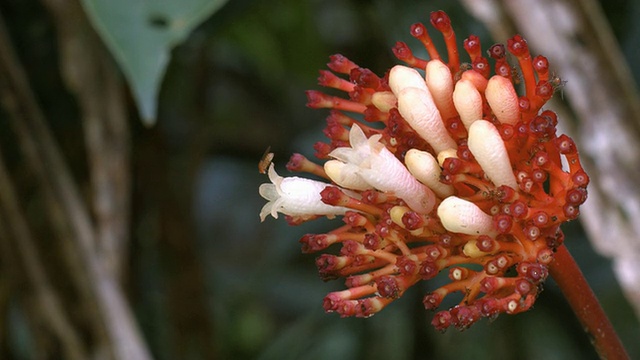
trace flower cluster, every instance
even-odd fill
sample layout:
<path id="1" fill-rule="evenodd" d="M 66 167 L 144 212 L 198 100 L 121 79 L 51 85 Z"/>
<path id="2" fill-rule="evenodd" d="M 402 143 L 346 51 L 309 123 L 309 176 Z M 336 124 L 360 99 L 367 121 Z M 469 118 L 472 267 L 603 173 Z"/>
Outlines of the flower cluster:
<path id="1" fill-rule="evenodd" d="M 586 200 L 589 178 L 582 169 L 574 141 L 567 136 L 556 134 L 557 115 L 542 108 L 560 84 L 558 79 L 550 75 L 548 60 L 542 56 L 531 57 L 526 41 L 517 34 L 505 45 L 495 44 L 486 52 L 494 65 L 495 75 L 491 76 L 490 62 L 482 52 L 479 38 L 471 34 L 463 43 L 471 61 L 461 63 L 454 33 L 447 15 L 439 11 L 431 13 L 431 23 L 445 38 L 448 63 L 439 55 L 423 23 L 411 26 L 411 35 L 423 44 L 431 60 L 418 59 L 404 42 L 398 42 L 392 51 L 406 66 L 397 65 L 381 77 L 338 54 L 331 57 L 328 71 L 320 71 L 319 84 L 348 93 L 348 99 L 308 90 L 309 107 L 331 109 L 325 133 L 331 142 L 315 144 L 316 156 L 326 162 L 322 166 L 296 153 L 286 166 L 289 170 L 315 174 L 331 183 L 295 177 L 281 178 L 270 165 L 269 172 L 270 184 L 262 184 L 259 193 L 269 201 L 261 211 L 261 219 L 283 213 L 292 225 L 322 216 L 341 216 L 344 224 L 326 234 L 306 234 L 300 241 L 304 253 L 324 252 L 334 244 L 337 251 L 320 255 L 315 262 L 323 279 L 346 278 L 346 290 L 329 293 L 324 300 L 324 310 L 346 316 L 369 317 L 382 309 L 419 281 L 432 279 L 445 269 L 451 281 L 423 297 L 425 309 L 435 310 L 449 293 L 460 292 L 463 297 L 459 304 L 435 314 L 432 325 L 442 330 L 452 326 L 463 330 L 481 318 L 526 311 L 532 306 L 548 273 L 547 266 L 564 238 L 559 225 L 578 216 L 578 207 Z M 517 68 L 508 63 L 508 58 L 517 60 Z M 522 88 L 520 97 L 515 86 Z"/>

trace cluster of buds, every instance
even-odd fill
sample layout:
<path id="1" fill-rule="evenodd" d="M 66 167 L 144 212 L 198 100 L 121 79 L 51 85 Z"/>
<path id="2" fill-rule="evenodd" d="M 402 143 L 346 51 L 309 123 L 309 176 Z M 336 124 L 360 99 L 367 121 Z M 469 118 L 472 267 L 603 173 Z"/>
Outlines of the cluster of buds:
<path id="1" fill-rule="evenodd" d="M 548 60 L 542 56 L 531 57 L 526 41 L 517 34 L 504 45 L 495 44 L 486 52 L 494 64 L 494 76 L 477 36 L 469 36 L 463 43 L 471 61 L 462 64 L 449 18 L 443 11 L 432 12 L 430 22 L 445 38 L 448 63 L 439 55 L 423 23 L 411 26 L 411 34 L 426 47 L 430 60 L 418 59 L 404 42 L 398 42 L 392 51 L 407 66 L 397 65 L 381 77 L 340 55 L 332 56 L 328 66 L 332 71 L 320 71 L 320 85 L 348 93 L 348 99 L 308 90 L 308 107 L 331 109 L 325 133 L 331 142 L 315 144 L 316 156 L 324 162 L 323 166 L 295 153 L 287 165 L 288 170 L 315 174 L 328 182 L 295 177 L 279 177 L 271 163 L 268 172 L 271 183 L 260 186 L 260 194 L 269 201 L 261 210 L 261 219 L 283 213 L 292 225 L 320 217 L 342 216 L 343 225 L 325 234 L 306 234 L 300 241 L 304 253 L 324 252 L 335 244 L 334 254 L 324 253 L 315 260 L 322 279 L 346 278 L 346 290 L 329 293 L 324 300 L 324 310 L 345 316 L 368 317 L 381 310 L 419 281 L 432 279 L 445 269 L 451 281 L 424 296 L 424 308 L 435 311 L 449 293 L 460 292 L 463 297 L 459 304 L 436 313 L 431 324 L 440 331 L 452 326 L 463 330 L 481 318 L 527 311 L 533 304 L 548 273 L 555 249 L 563 243 L 561 224 L 578 216 L 578 208 L 586 199 L 589 179 L 581 166 L 574 141 L 565 135 L 556 135 L 557 115 L 542 108 L 560 84 L 558 79 L 550 76 Z M 508 64 L 508 58 L 517 59 L 517 67 Z M 523 88 L 519 96 L 514 85 Z"/>

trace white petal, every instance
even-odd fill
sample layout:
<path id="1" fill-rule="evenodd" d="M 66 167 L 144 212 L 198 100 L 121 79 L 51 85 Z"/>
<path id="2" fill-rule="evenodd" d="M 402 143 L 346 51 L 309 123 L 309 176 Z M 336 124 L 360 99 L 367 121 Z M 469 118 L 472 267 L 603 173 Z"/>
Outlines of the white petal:
<path id="1" fill-rule="evenodd" d="M 279 176 L 275 170 L 274 164 L 272 163 L 271 163 L 268 170 L 268 176 L 270 181 L 277 187 L 278 187 L 283 179 L 283 177 Z"/>
<path id="2" fill-rule="evenodd" d="M 354 190 L 365 190 L 373 188 L 358 174 L 359 167 L 352 164 L 346 164 L 338 160 L 330 160 L 324 163 L 324 170 L 331 180 L 341 187 Z"/>
<path id="3" fill-rule="evenodd" d="M 272 209 L 273 203 L 274 202 L 270 201 L 263 206 L 260 212 L 260 215 L 261 223 L 262 221 L 263 223 L 267 216 L 271 214 L 273 217 L 277 219 L 278 218 L 277 213 L 273 214 L 272 213 Z"/>
<path id="4" fill-rule="evenodd" d="M 372 136 L 372 139 L 367 139 L 366 136 L 362 130 L 358 125 L 353 125 L 350 130 L 349 136 L 350 142 L 350 147 L 338 147 L 328 154 L 328 155 L 345 163 L 351 163 L 356 165 L 360 165 L 368 159 L 371 154 L 371 142 L 376 142 L 382 136 L 378 135 Z"/>
<path id="5" fill-rule="evenodd" d="M 264 198 L 270 201 L 276 199 L 280 196 L 279 195 L 275 184 L 265 183 L 260 185 L 259 190 L 259 194 Z"/>

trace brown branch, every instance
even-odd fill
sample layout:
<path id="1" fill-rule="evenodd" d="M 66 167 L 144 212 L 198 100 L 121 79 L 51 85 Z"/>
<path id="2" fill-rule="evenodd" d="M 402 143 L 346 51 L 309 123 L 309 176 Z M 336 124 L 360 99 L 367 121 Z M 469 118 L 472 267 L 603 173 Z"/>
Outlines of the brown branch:
<path id="1" fill-rule="evenodd" d="M 67 86 L 75 94 L 80 106 L 91 178 L 92 202 L 97 241 L 97 248 L 108 269 L 119 279 L 123 271 L 122 267 L 127 257 L 127 245 L 130 213 L 129 134 L 125 105 L 124 88 L 121 77 L 110 56 L 91 27 L 83 10 L 78 1 L 56 0 L 43 0 L 53 15 L 57 30 L 63 78 Z"/>
<path id="2" fill-rule="evenodd" d="M 51 330 L 60 339 L 65 354 L 65 358 L 81 360 L 87 358 L 86 352 L 78 334 L 71 323 L 64 309 L 60 298 L 54 289 L 50 285 L 50 281 L 42 264 L 39 254 L 26 220 L 22 211 L 12 183 L 8 176 L 8 172 L 3 160 L 2 153 L 0 153 L 0 228 L 6 229 L 0 240 L 6 243 L 11 238 L 23 265 L 23 272 L 32 285 L 36 293 L 36 299 L 40 315 Z M 10 246 L 3 246 L 4 250 Z"/>
<path id="3" fill-rule="evenodd" d="M 78 271 L 73 274 L 75 281 L 86 297 L 90 308 L 95 311 L 93 318 L 98 336 L 102 335 L 107 342 L 107 351 L 116 359 L 149 359 L 150 355 L 141 337 L 118 283 L 106 269 L 96 250 L 96 237 L 90 217 L 50 131 L 47 127 L 42 114 L 26 79 L 25 73 L 17 59 L 4 29 L 4 24 L 0 23 L 0 73 L 5 79 L 5 95 L 8 99 L 11 119 L 10 123 L 15 129 L 18 141 L 25 155 L 26 165 L 30 167 L 37 176 L 44 193 L 49 212 L 49 217 L 53 220 L 60 239 L 69 240 L 64 244 L 70 254 L 79 262 Z"/>
<path id="4" fill-rule="evenodd" d="M 90 290 L 91 284 L 84 270 L 84 266 L 77 255 L 76 246 L 73 241 L 76 235 L 71 227 L 61 214 L 65 213 L 63 206 L 62 193 L 55 190 L 57 186 L 54 182 L 57 177 L 63 188 L 73 185 L 68 170 L 59 164 L 61 160 L 57 146 L 53 142 L 52 136 L 44 125 L 44 117 L 30 88 L 25 72 L 16 57 L 4 23 L 4 19 L 0 15 L 0 75 L 2 87 L 0 87 L 2 104 L 10 117 L 13 128 L 17 136 L 18 143 L 26 160 L 26 165 L 32 169 L 40 182 L 44 197 L 45 203 L 50 214 L 49 219 L 54 232 L 62 242 L 61 246 L 72 278 L 80 291 L 83 300 L 89 303 L 88 309 L 96 309 L 95 302 Z M 90 324 L 94 327 L 96 334 L 101 335 L 103 326 L 99 320 L 100 316 L 90 316 Z M 44 130 L 44 137 L 39 136 L 30 127 L 27 119 L 33 119 L 32 123 L 40 123 Z M 47 165 L 42 154 L 48 154 L 48 148 L 58 155 L 53 155 L 51 165 Z M 91 230 L 85 227 L 80 229 L 80 233 L 92 236 Z M 57 176 L 50 176 L 47 169 L 48 169 Z M 41 143 L 36 142 L 36 138 L 41 138 Z"/>

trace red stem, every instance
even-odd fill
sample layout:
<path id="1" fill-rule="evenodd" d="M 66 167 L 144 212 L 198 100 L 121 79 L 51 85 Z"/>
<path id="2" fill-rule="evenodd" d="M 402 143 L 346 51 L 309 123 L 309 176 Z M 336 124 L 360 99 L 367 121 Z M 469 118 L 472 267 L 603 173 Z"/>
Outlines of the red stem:
<path id="1" fill-rule="evenodd" d="M 602 359 L 629 359 L 629 356 L 609 320 L 574 259 L 563 244 L 557 250 L 549 268 L 551 275 L 557 283 L 585 330 L 592 338 L 592 342 L 597 352 Z"/>

